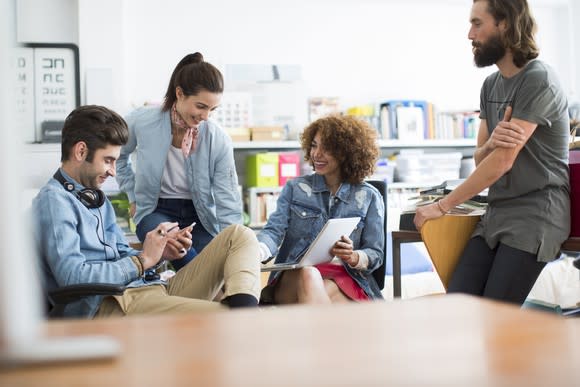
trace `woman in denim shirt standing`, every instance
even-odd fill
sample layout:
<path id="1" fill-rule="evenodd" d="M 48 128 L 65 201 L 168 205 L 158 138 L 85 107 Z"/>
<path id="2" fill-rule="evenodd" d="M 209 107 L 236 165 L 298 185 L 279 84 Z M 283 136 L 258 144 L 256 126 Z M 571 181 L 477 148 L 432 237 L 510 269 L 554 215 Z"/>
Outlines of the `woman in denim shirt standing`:
<path id="1" fill-rule="evenodd" d="M 272 272 L 268 285 L 262 292 L 262 302 L 279 303 L 323 303 L 382 299 L 382 295 L 371 273 L 381 265 L 384 258 L 384 204 L 379 192 L 363 180 L 373 172 L 379 154 L 376 142 L 376 131 L 363 121 L 347 116 L 330 116 L 315 121 L 306 128 L 301 137 L 301 144 L 306 160 L 314 167 L 314 174 L 296 178 L 287 182 L 277 202 L 277 209 L 270 217 L 265 227 L 258 235 L 262 261 L 275 254 L 275 263 L 297 262 L 329 218 L 361 217 L 360 222 L 350 236 L 342 236 L 335 244 L 330 253 L 336 257 L 330 263 L 292 270 Z"/>

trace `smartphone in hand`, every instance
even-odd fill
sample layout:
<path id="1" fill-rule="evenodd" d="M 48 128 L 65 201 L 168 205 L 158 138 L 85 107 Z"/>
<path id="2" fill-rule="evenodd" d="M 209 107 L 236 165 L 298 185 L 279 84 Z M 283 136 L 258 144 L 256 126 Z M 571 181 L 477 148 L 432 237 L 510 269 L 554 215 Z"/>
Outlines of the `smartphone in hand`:
<path id="1" fill-rule="evenodd" d="M 181 233 L 187 230 L 187 231 L 191 233 L 191 232 L 193 228 L 196 224 L 196 222 L 193 222 L 192 224 L 181 229 L 180 230 Z"/>

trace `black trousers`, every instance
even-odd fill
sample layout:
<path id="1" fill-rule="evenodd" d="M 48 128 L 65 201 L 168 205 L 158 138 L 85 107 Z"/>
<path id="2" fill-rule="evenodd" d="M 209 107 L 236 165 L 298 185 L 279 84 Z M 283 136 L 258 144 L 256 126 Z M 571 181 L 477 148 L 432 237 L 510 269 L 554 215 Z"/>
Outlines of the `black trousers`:
<path id="1" fill-rule="evenodd" d="M 451 278 L 447 289 L 448 293 L 458 292 L 481 296 L 493 299 L 522 305 L 536 281 L 546 263 L 537 261 L 536 255 L 513 248 L 500 243 L 495 249 L 490 249 L 484 239 L 478 236 L 471 239 L 468 243 Z"/>

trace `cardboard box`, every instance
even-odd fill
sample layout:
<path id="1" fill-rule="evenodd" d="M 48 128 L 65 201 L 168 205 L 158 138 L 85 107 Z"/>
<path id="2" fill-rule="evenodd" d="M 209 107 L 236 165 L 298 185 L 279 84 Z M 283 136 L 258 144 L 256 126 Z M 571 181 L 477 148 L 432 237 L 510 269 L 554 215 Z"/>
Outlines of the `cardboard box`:
<path id="1" fill-rule="evenodd" d="M 246 187 L 277 187 L 279 182 L 278 169 L 278 153 L 270 152 L 265 153 L 259 153 L 247 156 L 246 161 Z"/>
<path id="2" fill-rule="evenodd" d="M 283 127 L 271 126 L 265 126 L 261 127 L 251 127 L 251 135 L 252 141 L 281 141 L 285 140 L 285 130 Z"/>
<path id="3" fill-rule="evenodd" d="M 284 186 L 287 181 L 299 175 L 300 167 L 300 158 L 301 154 L 298 152 L 287 152 L 283 153 L 279 153 L 278 166 L 279 164 L 279 185 Z"/>
<path id="4" fill-rule="evenodd" d="M 231 139 L 235 142 L 250 141 L 251 137 L 250 133 L 250 129 L 248 128 L 238 127 L 240 128 L 226 128 L 225 131 L 230 135 Z"/>

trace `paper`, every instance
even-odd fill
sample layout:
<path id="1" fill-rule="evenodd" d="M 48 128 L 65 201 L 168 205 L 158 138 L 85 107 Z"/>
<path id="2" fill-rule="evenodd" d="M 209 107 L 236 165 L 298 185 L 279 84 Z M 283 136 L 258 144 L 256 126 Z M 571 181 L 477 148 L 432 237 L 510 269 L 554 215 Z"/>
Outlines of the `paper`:
<path id="1" fill-rule="evenodd" d="M 342 235 L 350 235 L 356 227 L 360 220 L 360 217 L 353 217 L 351 218 L 339 218 L 329 219 L 310 246 L 306 252 L 298 262 L 294 263 L 280 263 L 262 267 L 261 271 L 274 271 L 294 269 L 306 266 L 313 266 L 318 264 L 330 262 L 333 258 L 330 251 L 334 244 L 340 239 Z"/>

